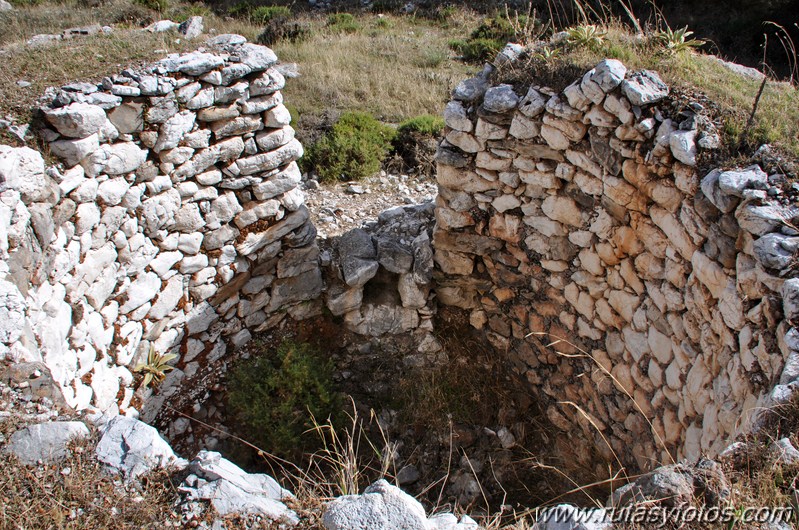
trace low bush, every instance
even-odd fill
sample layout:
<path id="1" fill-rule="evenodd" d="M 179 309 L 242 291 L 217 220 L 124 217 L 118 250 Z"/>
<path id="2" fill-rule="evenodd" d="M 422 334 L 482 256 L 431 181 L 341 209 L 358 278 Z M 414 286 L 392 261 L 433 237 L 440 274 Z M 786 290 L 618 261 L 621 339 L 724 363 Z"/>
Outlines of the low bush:
<path id="1" fill-rule="evenodd" d="M 162 13 L 168 10 L 170 6 L 169 0 L 133 0 L 138 4 L 146 8 Z"/>
<path id="2" fill-rule="evenodd" d="M 358 23 L 353 15 L 349 13 L 335 13 L 328 16 L 327 27 L 332 31 L 338 33 L 357 33 L 361 28 L 360 24 Z"/>
<path id="3" fill-rule="evenodd" d="M 253 23 L 258 24 L 266 24 L 276 18 L 280 18 L 287 19 L 291 17 L 291 12 L 289 8 L 284 6 L 259 6 L 254 8 L 250 11 L 249 15 Z"/>
<path id="4" fill-rule="evenodd" d="M 377 172 L 389 151 L 396 132 L 392 127 L 383 124 L 369 114 L 361 112 L 349 112 L 342 115 L 330 130 L 308 149 L 304 162 L 305 168 L 314 170 L 322 181 L 327 181 L 360 179 Z"/>
<path id="5" fill-rule="evenodd" d="M 513 15 L 510 19 L 508 14 L 484 19 L 478 27 L 473 31 L 468 39 L 451 41 L 449 47 L 459 53 L 465 62 L 480 62 L 493 60 L 496 54 L 509 42 L 527 42 L 535 39 L 543 33 L 544 28 L 535 17 L 526 15 Z"/>
<path id="6" fill-rule="evenodd" d="M 434 136 L 438 136 L 443 129 L 445 124 L 442 117 L 427 114 L 408 119 L 400 124 L 397 130 L 398 136 L 406 135 L 412 133 L 419 133 L 423 135 Z"/>
<path id="7" fill-rule="evenodd" d="M 503 48 L 504 44 L 497 39 L 480 39 L 458 40 L 450 41 L 450 47 L 455 51 L 460 54 L 464 61 L 475 63 L 489 61 L 493 59 L 499 51 Z"/>
<path id="8" fill-rule="evenodd" d="M 271 46 L 278 42 L 285 41 L 294 43 L 306 40 L 311 34 L 311 27 L 309 23 L 297 21 L 281 16 L 276 16 L 267 21 L 264 28 L 257 38 L 256 43 L 264 45 Z"/>
<path id="9" fill-rule="evenodd" d="M 312 431 L 315 421 L 323 422 L 341 411 L 340 398 L 334 389 L 332 378 L 333 367 L 332 362 L 309 344 L 284 340 L 275 352 L 264 352 L 250 359 L 241 362 L 231 370 L 228 383 L 228 404 L 242 427 L 241 435 L 262 449 L 285 456 L 296 456 L 319 439 Z"/>
<path id="10" fill-rule="evenodd" d="M 445 125 L 442 117 L 430 115 L 422 115 L 407 120 L 400 124 L 397 130 L 397 134 L 393 143 L 395 153 L 402 159 L 404 165 L 403 170 L 414 172 L 420 175 L 433 175 L 435 168 L 435 155 L 440 135 Z"/>

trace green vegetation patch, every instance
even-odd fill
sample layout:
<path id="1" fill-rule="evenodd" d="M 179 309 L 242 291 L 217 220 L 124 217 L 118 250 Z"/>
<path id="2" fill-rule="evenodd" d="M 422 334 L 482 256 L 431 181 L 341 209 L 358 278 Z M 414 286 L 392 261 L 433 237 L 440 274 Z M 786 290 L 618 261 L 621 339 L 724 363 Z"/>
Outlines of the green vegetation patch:
<path id="1" fill-rule="evenodd" d="M 306 168 L 315 170 L 322 181 L 349 180 L 361 179 L 377 172 L 390 150 L 396 131 L 391 127 L 383 124 L 368 113 L 358 112 L 349 112 L 342 115 L 331 130 L 310 147 L 304 161 Z"/>
<path id="2" fill-rule="evenodd" d="M 243 437 L 264 450 L 282 455 L 293 456 L 312 446 L 313 442 L 318 441 L 318 435 L 313 432 L 314 420 L 322 422 L 338 413 L 341 409 L 339 396 L 335 391 L 332 378 L 333 370 L 332 361 L 307 343 L 299 343 L 285 339 L 274 352 L 269 352 L 262 343 L 255 357 L 239 362 L 230 372 L 228 384 L 228 404 L 241 426 Z"/>
<path id="3" fill-rule="evenodd" d="M 329 30 L 335 33 L 356 33 L 361 29 L 361 25 L 357 21 L 353 15 L 349 13 L 337 13 L 329 15 L 327 22 L 327 26 Z"/>

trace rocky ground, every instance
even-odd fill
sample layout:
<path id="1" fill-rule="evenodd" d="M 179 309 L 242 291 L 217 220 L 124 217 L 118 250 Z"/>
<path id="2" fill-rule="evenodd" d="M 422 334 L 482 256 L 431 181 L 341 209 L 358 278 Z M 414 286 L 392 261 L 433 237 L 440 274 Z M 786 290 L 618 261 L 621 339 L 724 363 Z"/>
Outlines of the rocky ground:
<path id="1" fill-rule="evenodd" d="M 382 172 L 362 181 L 319 184 L 316 180 L 306 178 L 304 187 L 306 196 L 305 202 L 311 213 L 311 218 L 320 238 L 331 238 L 375 220 L 379 213 L 395 206 L 434 201 L 437 191 L 436 185 L 432 178 Z"/>

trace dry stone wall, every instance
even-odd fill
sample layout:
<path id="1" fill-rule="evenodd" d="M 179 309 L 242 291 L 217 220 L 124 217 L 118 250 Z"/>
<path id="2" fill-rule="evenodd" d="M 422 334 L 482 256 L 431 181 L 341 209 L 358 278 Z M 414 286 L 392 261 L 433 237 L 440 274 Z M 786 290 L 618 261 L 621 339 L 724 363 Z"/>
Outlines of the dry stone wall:
<path id="1" fill-rule="evenodd" d="M 221 35 L 208 40 L 206 49 L 182 55 L 171 55 L 152 66 L 127 70 L 98 84 L 73 83 L 51 93 L 41 115 L 46 126 L 42 134 L 63 169 L 46 169 L 41 156 L 33 150 L 0 146 L 0 212 L 3 313 L 0 356 L 17 361 L 45 361 L 70 407 L 128 411 L 138 407 L 148 421 L 179 388 L 192 390 L 212 363 L 224 356 L 228 345 L 241 346 L 255 333 L 290 315 L 301 319 L 310 310 L 305 302 L 319 297 L 322 287 L 315 232 L 298 185 L 301 177 L 296 161 L 302 154 L 280 92 L 285 82 L 274 53 L 237 35 Z M 134 396 L 134 367 L 146 359 L 151 346 L 157 354 L 176 353 L 179 359 L 156 394 L 141 386 Z"/>
<path id="2" fill-rule="evenodd" d="M 799 239 L 794 223 L 796 191 L 785 185 L 785 176 L 765 173 L 759 166 L 702 174 L 697 171 L 697 155 L 718 146 L 719 139 L 700 105 L 675 106 L 663 81 L 653 71 L 630 72 L 617 60 L 605 60 L 561 92 L 536 85 L 523 90 L 492 81 L 493 67 L 457 86 L 445 111 L 446 135 L 437 155 L 439 192 L 433 241 L 437 266 L 436 295 L 439 303 L 469 310 L 471 326 L 481 329 L 544 403 L 549 421 L 564 433 L 554 436 L 554 450 L 566 467 L 605 475 L 608 461 L 647 470 L 662 462 L 721 452 L 737 432 L 750 426 L 758 409 L 789 398 L 796 371 L 799 342 L 790 321 L 796 318 L 796 280 L 789 280 Z"/>

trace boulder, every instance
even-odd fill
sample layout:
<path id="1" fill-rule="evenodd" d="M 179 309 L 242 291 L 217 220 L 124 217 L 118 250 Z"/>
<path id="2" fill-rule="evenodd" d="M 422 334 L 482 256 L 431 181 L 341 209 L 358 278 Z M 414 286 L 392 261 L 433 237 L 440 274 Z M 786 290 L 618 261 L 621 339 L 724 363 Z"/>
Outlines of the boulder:
<path id="1" fill-rule="evenodd" d="M 656 103 L 666 97 L 669 93 L 669 89 L 656 72 L 647 70 L 643 70 L 632 75 L 629 79 L 625 80 L 621 83 L 622 91 L 633 105 L 640 106 Z"/>
<path id="2" fill-rule="evenodd" d="M 64 107 L 49 109 L 43 109 L 44 116 L 49 123 L 52 124 L 61 135 L 72 138 L 85 138 L 99 131 L 104 125 L 106 121 L 106 113 L 101 107 L 84 103 L 73 103 Z"/>
<path id="3" fill-rule="evenodd" d="M 35 465 L 40 461 L 50 463 L 62 460 L 69 455 L 68 445 L 71 440 L 86 438 L 89 436 L 89 430 L 83 422 L 77 421 L 56 421 L 28 426 L 15 432 L 10 438 L 8 444 L 4 450 L 16 456 L 25 465 Z"/>
<path id="4" fill-rule="evenodd" d="M 323 525 L 328 530 L 428 530 L 428 525 L 423 506 L 412 497 L 384 480 L 379 480 L 369 487 L 360 495 L 348 495 L 336 498 L 328 504 L 323 517 Z"/>
<path id="5" fill-rule="evenodd" d="M 50 193 L 44 171 L 45 167 L 43 158 L 40 153 L 27 147 L 15 148 L 0 144 L 0 192 L 10 189 L 17 190 L 21 195 L 24 202 L 44 201 Z"/>
<path id="6" fill-rule="evenodd" d="M 379 267 L 377 259 L 377 252 L 371 236 L 365 231 L 361 229 L 354 229 L 342 235 L 338 243 L 338 248 L 344 281 L 351 287 L 360 287 L 366 284 L 376 274 Z"/>
<path id="7" fill-rule="evenodd" d="M 121 474 L 125 480 L 129 481 L 158 468 L 173 468 L 182 469 L 187 466 L 187 461 L 177 457 L 167 442 L 161 437 L 156 429 L 138 420 L 122 416 L 115 416 L 107 422 L 101 432 L 101 437 L 96 447 L 95 452 L 99 461 L 107 466 L 112 470 Z"/>
<path id="8" fill-rule="evenodd" d="M 203 17 L 199 16 L 192 16 L 178 26 L 178 32 L 184 35 L 188 39 L 193 39 L 202 34 L 204 28 L 203 25 Z"/>

